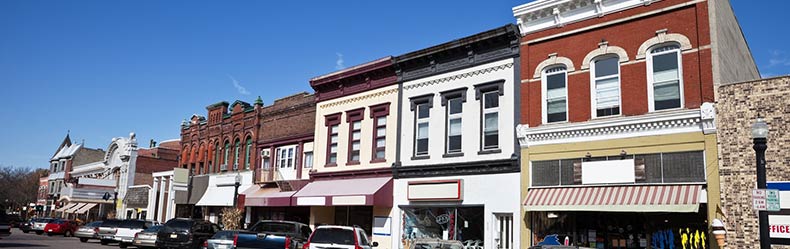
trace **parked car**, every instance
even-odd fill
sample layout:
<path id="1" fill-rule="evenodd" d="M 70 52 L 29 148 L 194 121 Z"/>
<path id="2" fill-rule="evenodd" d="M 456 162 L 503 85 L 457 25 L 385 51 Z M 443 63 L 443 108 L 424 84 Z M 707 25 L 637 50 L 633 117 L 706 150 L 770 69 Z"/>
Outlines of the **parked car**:
<path id="1" fill-rule="evenodd" d="M 47 224 L 44 229 L 48 236 L 51 236 L 57 234 L 61 234 L 67 237 L 73 236 L 76 231 L 78 226 L 76 222 L 72 220 L 62 219 L 55 219 Z"/>
<path id="2" fill-rule="evenodd" d="M 91 222 L 79 227 L 75 233 L 75 237 L 79 237 L 80 241 L 84 243 L 91 239 L 100 239 L 100 238 L 98 234 L 98 228 L 102 223 L 102 221 L 93 221 L 95 222 Z"/>
<path id="3" fill-rule="evenodd" d="M 131 245 L 133 241 L 136 234 L 148 228 L 158 224 L 152 221 L 138 220 L 123 220 L 119 225 L 113 238 L 113 240 L 118 241 L 120 248 L 125 248 L 130 245 Z"/>
<path id="4" fill-rule="evenodd" d="M 244 248 L 285 249 L 301 249 L 306 242 L 312 232 L 308 225 L 302 223 L 286 221 L 275 221 L 267 220 L 258 222 L 247 231 L 234 233 L 235 238 L 231 237 L 234 248 Z M 211 247 L 211 245 L 206 246 L 210 248 L 225 248 L 223 247 Z"/>
<path id="5" fill-rule="evenodd" d="M 0 213 L 0 237 L 6 237 L 11 235 L 11 223 L 7 216 L 6 217 L 5 213 Z"/>
<path id="6" fill-rule="evenodd" d="M 157 233 L 164 225 L 155 225 L 144 230 L 136 234 L 132 243 L 132 245 L 138 248 L 155 248 L 156 246 Z"/>
<path id="7" fill-rule="evenodd" d="M 307 243 L 305 244 L 304 249 L 321 249 L 325 248 L 342 249 L 370 249 L 379 246 L 377 242 L 370 243 L 367 235 L 364 230 L 358 227 L 342 226 L 319 226 L 311 235 Z"/>
<path id="8" fill-rule="evenodd" d="M 33 223 L 33 219 L 30 219 L 30 220 L 23 222 L 20 223 L 18 227 L 24 233 L 29 233 L 32 229 Z"/>
<path id="9" fill-rule="evenodd" d="M 156 246 L 160 248 L 199 248 L 208 239 L 221 229 L 217 225 L 207 221 L 199 219 L 192 219 L 176 218 L 168 221 L 157 233 Z"/>
<path id="10" fill-rule="evenodd" d="M 237 246 L 240 232 L 242 234 L 246 233 L 252 236 L 256 236 L 256 234 L 252 232 L 244 230 L 223 230 L 217 232 L 210 238 L 204 242 L 202 248 L 205 249 L 226 249 L 241 248 Z"/>
<path id="11" fill-rule="evenodd" d="M 118 227 L 122 220 L 112 219 L 108 219 L 103 221 L 98 230 L 98 236 L 100 240 L 100 244 L 106 245 L 110 243 L 115 242 L 114 237 Z"/>
<path id="12" fill-rule="evenodd" d="M 417 239 L 410 243 L 409 243 L 405 249 L 454 249 L 475 248 L 479 248 L 473 246 L 465 247 L 462 242 L 454 240 L 429 239 Z"/>
<path id="13" fill-rule="evenodd" d="M 44 229 L 46 225 L 50 222 L 54 220 L 53 218 L 38 218 L 33 220 L 33 225 L 31 229 L 33 231 L 37 234 L 40 235 L 44 233 Z"/>

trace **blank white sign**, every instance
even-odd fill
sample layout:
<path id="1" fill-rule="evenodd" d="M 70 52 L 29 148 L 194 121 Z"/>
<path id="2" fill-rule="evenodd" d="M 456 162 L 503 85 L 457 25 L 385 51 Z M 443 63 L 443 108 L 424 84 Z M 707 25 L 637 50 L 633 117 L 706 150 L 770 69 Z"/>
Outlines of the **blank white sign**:
<path id="1" fill-rule="evenodd" d="M 582 184 L 599 184 L 622 183 L 635 183 L 635 174 L 634 159 L 627 159 L 625 160 L 595 161 L 596 162 L 582 162 Z"/>

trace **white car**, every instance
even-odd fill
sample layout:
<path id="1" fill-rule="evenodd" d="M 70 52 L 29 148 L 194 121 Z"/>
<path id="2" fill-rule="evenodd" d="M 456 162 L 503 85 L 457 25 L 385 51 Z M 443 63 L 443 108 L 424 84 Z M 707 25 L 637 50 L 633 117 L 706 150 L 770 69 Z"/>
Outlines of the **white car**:
<path id="1" fill-rule="evenodd" d="M 46 225 L 54 219 L 50 218 L 37 218 L 33 220 L 33 224 L 31 227 L 31 231 L 33 231 L 37 234 L 40 235 L 44 233 L 44 229 Z"/>
<path id="2" fill-rule="evenodd" d="M 370 249 L 378 246 L 378 242 L 370 242 L 368 236 L 362 228 L 356 226 L 352 227 L 348 226 L 320 226 L 314 230 L 304 248 L 307 249 L 320 249 L 324 248 L 343 249 L 355 249 L 359 248 L 364 249 Z"/>
<path id="3" fill-rule="evenodd" d="M 133 243 L 136 234 L 148 228 L 160 224 L 155 221 L 137 220 L 131 219 L 133 220 L 122 220 L 117 228 L 116 232 L 113 236 L 113 240 L 118 241 L 120 248 L 125 248 Z"/>

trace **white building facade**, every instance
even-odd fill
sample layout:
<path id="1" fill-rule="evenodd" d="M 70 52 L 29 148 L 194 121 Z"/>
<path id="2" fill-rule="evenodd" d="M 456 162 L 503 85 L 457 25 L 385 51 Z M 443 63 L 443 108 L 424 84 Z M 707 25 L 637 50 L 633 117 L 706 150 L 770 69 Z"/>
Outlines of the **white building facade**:
<path id="1" fill-rule="evenodd" d="M 394 182 L 393 193 L 393 216 L 391 222 L 392 248 L 409 248 L 409 244 L 422 239 L 456 240 L 471 248 L 520 248 L 516 224 L 520 221 L 518 148 L 514 129 L 519 112 L 518 89 L 519 37 L 516 25 L 509 25 L 397 57 L 396 62 L 402 95 L 400 102 L 399 161 L 393 169 Z"/>

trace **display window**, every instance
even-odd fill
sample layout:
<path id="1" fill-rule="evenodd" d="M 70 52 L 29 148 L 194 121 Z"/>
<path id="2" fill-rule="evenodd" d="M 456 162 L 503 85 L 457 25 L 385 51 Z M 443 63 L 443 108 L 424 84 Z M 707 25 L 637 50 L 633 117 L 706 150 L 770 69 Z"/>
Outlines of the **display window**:
<path id="1" fill-rule="evenodd" d="M 466 245 L 473 245 L 485 248 L 483 244 L 485 224 L 484 221 L 484 206 L 473 206 L 467 207 L 461 206 L 459 207 L 401 207 L 402 213 L 402 248 L 410 248 L 409 245 L 414 242 L 426 239 L 452 241 L 456 241 Z"/>

